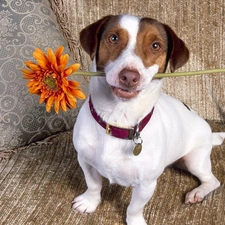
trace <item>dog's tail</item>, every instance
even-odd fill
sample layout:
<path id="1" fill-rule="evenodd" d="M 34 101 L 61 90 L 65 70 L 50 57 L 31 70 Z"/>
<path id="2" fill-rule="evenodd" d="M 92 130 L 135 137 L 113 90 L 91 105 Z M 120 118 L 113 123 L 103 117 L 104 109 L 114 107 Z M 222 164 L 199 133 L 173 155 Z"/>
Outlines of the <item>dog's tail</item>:
<path id="1" fill-rule="evenodd" d="M 212 135 L 212 144 L 213 146 L 217 146 L 222 144 L 225 138 L 225 132 L 213 132 Z"/>

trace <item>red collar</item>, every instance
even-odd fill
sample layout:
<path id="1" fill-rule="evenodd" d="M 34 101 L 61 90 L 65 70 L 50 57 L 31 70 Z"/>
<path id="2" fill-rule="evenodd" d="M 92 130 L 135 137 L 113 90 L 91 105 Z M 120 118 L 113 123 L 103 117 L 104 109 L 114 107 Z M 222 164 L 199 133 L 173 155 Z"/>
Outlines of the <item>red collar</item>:
<path id="1" fill-rule="evenodd" d="M 136 132 L 140 133 L 144 128 L 150 120 L 154 110 L 154 106 L 150 113 L 139 122 L 140 123 L 134 126 L 135 127 L 128 128 L 124 128 L 116 126 L 111 125 L 102 120 L 102 119 L 97 113 L 95 110 L 90 95 L 89 100 L 89 105 L 91 113 L 94 118 L 106 131 L 106 133 L 110 135 L 121 139 L 125 139 L 132 140 L 136 136 Z"/>

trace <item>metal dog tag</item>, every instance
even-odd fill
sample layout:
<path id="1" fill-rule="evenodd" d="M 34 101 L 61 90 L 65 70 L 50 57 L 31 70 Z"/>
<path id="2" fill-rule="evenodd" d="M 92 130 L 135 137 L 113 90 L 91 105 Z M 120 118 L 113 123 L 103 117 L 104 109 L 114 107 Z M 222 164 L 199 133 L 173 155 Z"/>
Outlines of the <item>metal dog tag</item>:
<path id="1" fill-rule="evenodd" d="M 133 151 L 133 155 L 136 156 L 137 156 L 141 153 L 142 149 L 142 145 L 143 141 L 141 137 L 140 136 L 139 128 L 139 124 L 137 124 L 136 132 L 134 137 L 133 140 L 133 141 L 135 145 Z"/>
<path id="2" fill-rule="evenodd" d="M 141 143 L 137 143 L 136 145 L 135 143 L 135 146 L 133 150 L 133 155 L 136 156 L 137 156 L 141 153 L 142 149 L 142 144 Z"/>

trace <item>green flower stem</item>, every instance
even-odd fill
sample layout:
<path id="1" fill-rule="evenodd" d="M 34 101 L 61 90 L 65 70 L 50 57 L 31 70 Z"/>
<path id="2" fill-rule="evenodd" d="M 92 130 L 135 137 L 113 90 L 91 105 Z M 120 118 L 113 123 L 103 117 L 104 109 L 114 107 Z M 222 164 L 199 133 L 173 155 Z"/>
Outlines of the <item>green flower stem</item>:
<path id="1" fill-rule="evenodd" d="M 220 68 L 222 69 L 217 69 L 205 70 L 197 71 L 183 72 L 167 73 L 158 73 L 153 77 L 158 78 L 171 77 L 188 76 L 202 75 L 204 74 L 221 73 L 225 72 L 225 68 Z"/>
<path id="2" fill-rule="evenodd" d="M 103 72 L 91 72 L 81 71 L 77 71 L 73 74 L 77 75 L 86 76 L 91 76 L 89 77 L 94 76 L 105 76 L 105 73 Z"/>
<path id="3" fill-rule="evenodd" d="M 158 78 L 172 77 L 187 76 L 191 76 L 207 74 L 217 73 L 221 73 L 225 72 L 225 68 L 223 68 L 219 69 L 204 70 L 198 71 L 184 72 L 166 73 L 158 73 L 153 77 Z M 103 72 L 88 72 L 78 71 L 74 74 L 84 76 L 105 76 L 105 73 Z"/>

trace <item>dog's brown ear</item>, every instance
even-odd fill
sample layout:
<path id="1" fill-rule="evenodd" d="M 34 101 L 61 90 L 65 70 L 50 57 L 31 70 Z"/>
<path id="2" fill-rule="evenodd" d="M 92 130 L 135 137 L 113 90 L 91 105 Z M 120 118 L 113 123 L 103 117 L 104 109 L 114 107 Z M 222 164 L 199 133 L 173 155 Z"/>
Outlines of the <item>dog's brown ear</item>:
<path id="1" fill-rule="evenodd" d="M 89 54 L 92 60 L 93 60 L 97 52 L 99 42 L 103 31 L 104 25 L 108 22 L 111 17 L 114 17 L 111 15 L 104 17 L 96 22 L 91 24 L 85 28 L 80 32 L 80 41 L 81 45 L 85 51 Z"/>
<path id="2" fill-rule="evenodd" d="M 181 67 L 188 61 L 189 57 L 189 51 L 185 44 L 175 33 L 169 26 L 165 25 L 164 26 L 167 33 L 168 41 L 168 52 L 167 59 L 170 63 L 170 68 L 171 72 L 173 72 L 177 69 Z"/>

